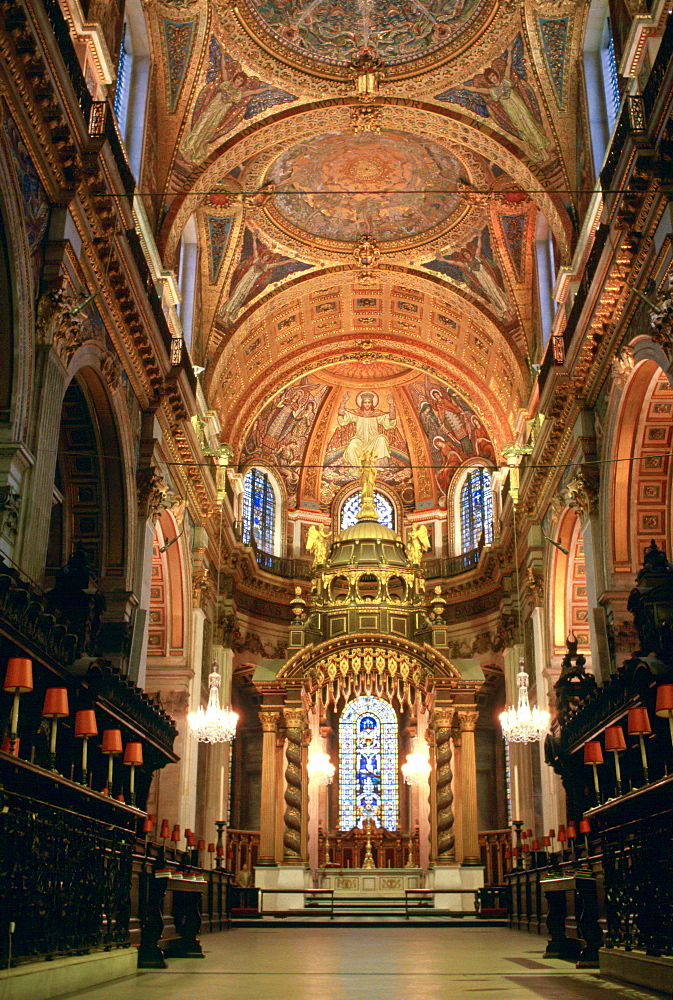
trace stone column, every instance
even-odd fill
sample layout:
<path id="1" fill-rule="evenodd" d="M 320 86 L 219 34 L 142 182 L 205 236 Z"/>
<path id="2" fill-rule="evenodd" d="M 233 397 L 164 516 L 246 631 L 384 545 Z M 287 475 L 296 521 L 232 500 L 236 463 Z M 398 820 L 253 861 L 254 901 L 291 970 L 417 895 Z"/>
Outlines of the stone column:
<path id="1" fill-rule="evenodd" d="M 285 802 L 283 848 L 283 865 L 301 865 L 304 861 L 302 854 L 302 823 L 303 811 L 302 748 L 305 714 L 302 708 L 285 708 L 284 713 L 286 725 L 286 750 L 285 790 L 284 797 Z"/>
<path id="2" fill-rule="evenodd" d="M 453 776 L 451 765 L 452 758 L 451 733 L 454 710 L 448 707 L 435 709 L 433 714 L 436 766 L 435 770 L 436 838 L 437 845 L 435 863 L 439 866 L 455 864 L 455 844 L 453 804 L 454 798 L 452 786 Z"/>
<path id="3" fill-rule="evenodd" d="M 260 833 L 260 845 L 257 865 L 262 866 L 275 866 L 275 776 L 276 732 L 278 716 L 275 711 L 260 711 L 260 718 L 263 732 L 262 755 Z"/>
<path id="4" fill-rule="evenodd" d="M 463 866 L 479 866 L 481 863 L 478 840 L 477 794 L 475 740 L 474 731 L 479 712 L 472 710 L 461 710 L 458 714 L 460 722 L 462 738 L 461 771 L 462 828 L 463 834 Z"/>

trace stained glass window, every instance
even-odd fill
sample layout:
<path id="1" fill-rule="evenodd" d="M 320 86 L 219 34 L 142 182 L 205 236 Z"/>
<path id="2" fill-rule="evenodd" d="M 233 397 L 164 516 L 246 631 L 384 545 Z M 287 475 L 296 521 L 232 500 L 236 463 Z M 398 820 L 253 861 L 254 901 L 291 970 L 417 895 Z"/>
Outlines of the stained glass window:
<path id="1" fill-rule="evenodd" d="M 365 819 L 372 819 L 375 825 L 393 831 L 398 828 L 398 725 L 396 713 L 389 703 L 371 696 L 364 696 L 351 701 L 343 711 L 339 724 L 339 828 L 346 831 L 356 827 L 362 828 Z"/>
<path id="2" fill-rule="evenodd" d="M 394 511 L 393 506 L 387 498 L 377 491 L 374 491 L 374 503 L 376 507 L 378 522 L 394 530 Z M 358 491 L 349 497 L 345 502 L 341 511 L 341 530 L 354 525 L 357 521 L 357 517 L 360 507 L 360 501 L 361 493 Z"/>
<path id="3" fill-rule="evenodd" d="M 264 552 L 272 554 L 273 550 L 276 500 L 272 486 L 266 473 L 258 469 L 254 468 L 247 471 L 244 482 L 243 503 L 243 524 L 242 539 L 245 544 L 252 544 L 253 537 L 257 548 Z"/>
<path id="4" fill-rule="evenodd" d="M 483 467 L 471 471 L 468 475 L 461 490 L 460 499 L 461 542 L 463 553 L 478 548 L 480 538 L 483 532 L 485 541 L 488 545 L 492 541 L 493 523 L 493 512 L 491 478 L 489 471 Z"/>

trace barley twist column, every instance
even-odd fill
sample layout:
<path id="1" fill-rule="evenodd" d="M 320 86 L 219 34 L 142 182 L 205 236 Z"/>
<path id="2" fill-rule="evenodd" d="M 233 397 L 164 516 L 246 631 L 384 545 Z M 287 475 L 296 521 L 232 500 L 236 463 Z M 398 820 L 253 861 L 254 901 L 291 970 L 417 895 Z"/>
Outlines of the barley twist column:
<path id="1" fill-rule="evenodd" d="M 275 864 L 275 769 L 276 735 L 278 713 L 270 711 L 260 711 L 260 718 L 263 732 L 262 755 L 260 833 L 260 841 L 258 865 L 263 866 L 271 866 Z"/>
<path id="2" fill-rule="evenodd" d="M 284 709 L 286 728 L 286 750 L 285 791 L 284 795 L 285 805 L 284 821 L 285 827 L 283 841 L 283 864 L 303 864 L 302 851 L 302 738 L 305 721 L 305 714 L 303 709 Z"/>
<path id="3" fill-rule="evenodd" d="M 435 709 L 434 716 L 436 759 L 437 856 L 435 861 L 439 865 L 453 864 L 455 860 L 455 847 L 453 803 L 454 799 L 452 788 L 453 773 L 451 767 L 452 756 L 451 739 L 451 730 L 453 714 L 453 709 Z"/>
<path id="4" fill-rule="evenodd" d="M 476 771 L 475 736 L 474 732 L 479 713 L 474 709 L 459 712 L 462 740 L 461 765 L 461 794 L 463 845 L 463 866 L 479 866 L 481 862 L 478 838 L 477 794 Z"/>

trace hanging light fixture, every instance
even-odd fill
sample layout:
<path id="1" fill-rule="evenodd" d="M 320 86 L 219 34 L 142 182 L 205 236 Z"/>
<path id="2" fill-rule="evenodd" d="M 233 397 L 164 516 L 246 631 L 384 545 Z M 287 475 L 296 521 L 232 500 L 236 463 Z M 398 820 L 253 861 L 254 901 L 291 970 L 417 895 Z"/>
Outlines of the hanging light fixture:
<path id="1" fill-rule="evenodd" d="M 307 766 L 307 770 L 310 780 L 314 780 L 320 785 L 328 785 L 332 782 L 336 768 L 325 751 L 324 745 L 322 740 L 314 740 L 309 747 Z"/>
<path id="2" fill-rule="evenodd" d="M 428 754 L 419 748 L 419 737 L 414 737 L 412 741 L 412 751 L 408 754 L 405 762 L 401 766 L 402 774 L 406 783 L 410 785 L 417 785 L 428 779 L 431 769 Z"/>
<path id="3" fill-rule="evenodd" d="M 528 692 L 528 675 L 525 670 L 523 656 L 519 662 L 519 671 L 517 675 L 518 697 L 518 704 L 516 708 L 512 706 L 500 714 L 500 722 L 505 740 L 509 742 L 533 742 L 543 738 L 549 729 L 550 721 L 550 713 L 537 707 L 530 708 Z"/>
<path id="4" fill-rule="evenodd" d="M 518 702 L 516 709 L 512 706 L 501 713 L 499 718 L 504 738 L 508 742 L 528 743 L 542 739 L 548 731 L 550 723 L 550 713 L 535 706 L 531 709 L 528 692 L 528 675 L 525 668 L 525 662 L 523 656 L 519 659 L 519 670 L 517 674 Z M 522 612 L 518 560 L 516 502 L 513 498 L 513 535 L 518 617 L 519 642 L 523 648 Z"/>
<path id="5" fill-rule="evenodd" d="M 214 669 L 209 676 L 209 698 L 206 710 L 200 705 L 196 712 L 188 713 L 188 723 L 192 737 L 201 742 L 212 743 L 229 742 L 234 738 L 239 715 L 227 707 L 222 709 L 220 705 L 219 691 L 221 682 L 220 674 Z"/>

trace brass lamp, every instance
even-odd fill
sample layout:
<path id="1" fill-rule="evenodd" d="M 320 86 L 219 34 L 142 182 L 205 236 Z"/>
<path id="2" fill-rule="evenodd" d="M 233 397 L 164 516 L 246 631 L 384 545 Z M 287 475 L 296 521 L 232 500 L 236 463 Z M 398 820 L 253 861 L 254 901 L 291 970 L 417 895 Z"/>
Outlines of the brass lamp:
<path id="1" fill-rule="evenodd" d="M 673 745 L 673 684 L 663 684 L 658 686 L 657 691 L 655 712 L 658 717 L 668 717 L 672 743 Z"/>
<path id="2" fill-rule="evenodd" d="M 619 753 L 626 750 L 626 743 L 623 730 L 620 726 L 611 726 L 606 728 L 605 733 L 605 748 L 607 752 L 612 752 L 614 756 L 615 776 L 616 791 L 618 796 L 622 796 L 621 771 L 620 773 Z"/>
<path id="3" fill-rule="evenodd" d="M 58 719 L 67 717 L 69 712 L 67 687 L 52 687 L 46 689 L 42 713 L 42 717 L 51 719 L 51 729 L 50 742 L 49 765 L 51 770 L 56 771 L 56 748 Z"/>
<path id="4" fill-rule="evenodd" d="M 645 784 L 649 784 L 649 776 L 647 756 L 644 740 L 644 736 L 650 735 L 652 731 L 647 709 L 641 706 L 628 710 L 628 735 L 637 735 L 639 739 L 642 764 Z"/>
<path id="5" fill-rule="evenodd" d="M 597 765 L 604 763 L 601 745 L 599 741 L 588 741 L 584 746 L 584 763 L 592 766 L 597 803 L 600 805 L 602 801 L 599 781 L 597 769 Z"/>

